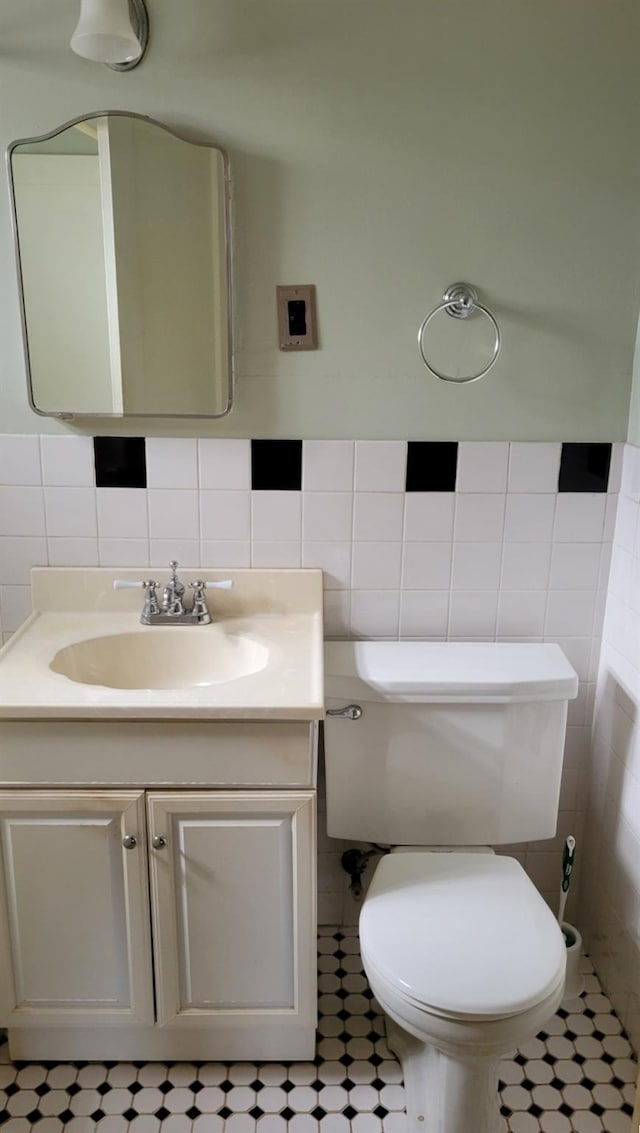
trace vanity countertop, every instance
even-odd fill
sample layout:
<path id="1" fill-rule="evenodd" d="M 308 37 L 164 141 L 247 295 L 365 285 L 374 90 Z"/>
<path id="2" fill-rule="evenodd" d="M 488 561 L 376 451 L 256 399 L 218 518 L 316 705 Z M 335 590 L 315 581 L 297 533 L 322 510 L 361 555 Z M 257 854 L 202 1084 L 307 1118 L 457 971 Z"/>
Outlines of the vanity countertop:
<path id="1" fill-rule="evenodd" d="M 0 652 L 0 719 L 86 719 L 246 720 L 250 719 L 315 720 L 323 717 L 322 612 L 322 572 L 318 570 L 180 570 L 186 582 L 198 575 L 208 581 L 233 578 L 233 591 L 211 591 L 210 603 L 214 620 L 209 626 L 142 626 L 139 621 L 143 590 L 113 590 L 113 579 L 140 580 L 140 570 L 34 568 L 32 573 L 33 613 Z M 59 652 L 99 640 L 102 646 L 107 638 L 118 638 L 131 653 L 141 645 L 146 656 L 156 652 L 147 643 L 157 644 L 157 656 L 170 655 L 176 645 L 189 666 L 191 652 L 205 658 L 210 645 L 212 655 L 241 639 L 267 660 L 258 670 L 229 679 L 219 669 L 214 681 L 195 682 L 185 687 L 115 687 L 73 679 L 50 667 Z"/>

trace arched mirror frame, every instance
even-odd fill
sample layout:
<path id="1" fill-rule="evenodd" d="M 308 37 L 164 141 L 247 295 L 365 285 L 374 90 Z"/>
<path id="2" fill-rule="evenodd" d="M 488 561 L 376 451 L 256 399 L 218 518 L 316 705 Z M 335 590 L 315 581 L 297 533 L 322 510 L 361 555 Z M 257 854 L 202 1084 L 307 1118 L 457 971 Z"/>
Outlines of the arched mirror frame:
<path id="1" fill-rule="evenodd" d="M 230 169 L 228 154 L 223 148 L 215 143 L 195 141 L 150 116 L 131 111 L 115 110 L 102 110 L 80 115 L 41 135 L 19 139 L 9 144 L 6 152 L 13 238 L 19 293 L 21 327 L 26 371 L 28 403 L 33 412 L 40 416 L 67 420 L 103 418 L 113 420 L 122 420 L 126 418 L 191 419 L 218 419 L 227 415 L 233 407 L 234 387 L 232 261 Z M 175 138 L 201 148 L 216 150 L 220 155 L 223 167 L 224 217 L 224 244 L 226 291 L 227 368 L 226 403 L 220 413 L 161 413 L 150 411 L 115 414 L 78 412 L 73 410 L 47 411 L 40 408 L 35 404 L 30 358 L 25 299 L 14 179 L 12 165 L 12 156 L 18 147 L 51 140 L 62 132 L 79 124 L 104 117 L 121 117 L 139 120 L 159 128 Z"/>

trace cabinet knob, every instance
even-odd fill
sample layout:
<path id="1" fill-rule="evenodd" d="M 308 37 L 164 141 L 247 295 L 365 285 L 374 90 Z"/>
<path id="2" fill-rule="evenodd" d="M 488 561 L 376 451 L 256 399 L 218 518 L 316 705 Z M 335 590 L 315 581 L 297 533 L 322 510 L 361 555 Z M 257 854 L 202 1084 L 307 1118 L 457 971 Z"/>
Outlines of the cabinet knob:
<path id="1" fill-rule="evenodd" d="M 165 848 L 167 844 L 167 841 L 165 837 L 161 835 L 155 835 L 152 839 L 152 847 L 157 850 Z"/>
<path id="2" fill-rule="evenodd" d="M 128 850 L 133 849 L 137 846 L 137 839 L 135 835 L 131 834 L 123 837 L 122 842 L 123 847 Z"/>

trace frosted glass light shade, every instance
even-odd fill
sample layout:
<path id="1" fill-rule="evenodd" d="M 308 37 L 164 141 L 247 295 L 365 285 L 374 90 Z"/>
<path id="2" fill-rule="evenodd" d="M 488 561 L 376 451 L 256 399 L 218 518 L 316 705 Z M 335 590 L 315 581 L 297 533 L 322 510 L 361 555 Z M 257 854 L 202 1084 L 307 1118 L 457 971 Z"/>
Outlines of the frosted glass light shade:
<path id="1" fill-rule="evenodd" d="M 128 63 L 139 59 L 142 53 L 142 46 L 131 25 L 128 0 L 81 0 L 81 9 L 79 21 L 70 42 L 73 52 L 85 58 L 110 65 Z"/>

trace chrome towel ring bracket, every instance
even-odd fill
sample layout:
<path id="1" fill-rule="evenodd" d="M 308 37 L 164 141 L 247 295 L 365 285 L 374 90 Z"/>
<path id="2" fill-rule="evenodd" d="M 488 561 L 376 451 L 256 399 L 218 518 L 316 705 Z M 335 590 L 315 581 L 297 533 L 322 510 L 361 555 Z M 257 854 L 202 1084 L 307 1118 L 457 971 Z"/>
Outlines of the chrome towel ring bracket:
<path id="1" fill-rule="evenodd" d="M 477 381 L 487 374 L 496 362 L 501 350 L 501 332 L 497 321 L 492 313 L 478 301 L 477 291 L 470 285 L 465 283 L 456 283 L 449 286 L 443 294 L 442 302 L 427 314 L 418 331 L 418 347 L 421 358 L 426 368 L 438 378 L 444 381 L 457 384 L 467 384 Z M 430 363 L 426 355 L 424 343 L 425 332 L 434 317 L 443 312 L 455 319 L 467 319 L 477 311 L 483 314 L 490 322 L 494 331 L 494 343 L 491 356 L 487 365 L 477 373 L 464 377 L 456 377 L 443 373 Z"/>

